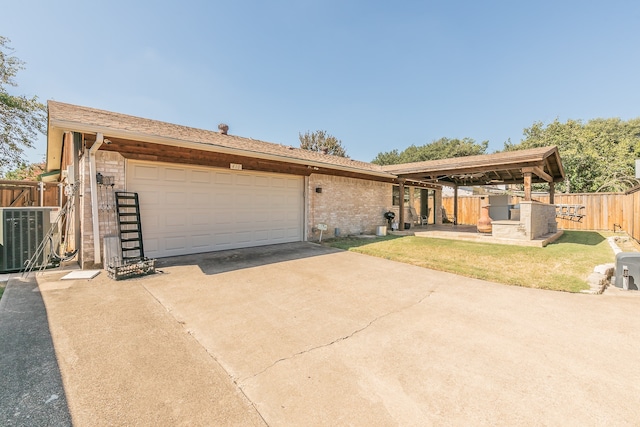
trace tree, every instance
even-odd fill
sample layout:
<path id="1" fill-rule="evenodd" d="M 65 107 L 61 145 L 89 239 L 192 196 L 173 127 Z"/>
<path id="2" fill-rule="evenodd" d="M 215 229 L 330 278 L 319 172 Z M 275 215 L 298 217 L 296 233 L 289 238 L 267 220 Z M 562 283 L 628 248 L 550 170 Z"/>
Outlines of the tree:
<path id="1" fill-rule="evenodd" d="M 42 162 L 29 164 L 25 163 L 21 163 L 14 169 L 9 171 L 4 174 L 4 179 L 11 180 L 20 180 L 37 181 L 39 176 L 40 175 L 45 172 L 46 166 L 46 162 L 43 160 Z"/>
<path id="2" fill-rule="evenodd" d="M 558 190 L 569 193 L 590 192 L 611 192 L 624 191 L 638 184 L 635 178 L 635 160 L 640 154 L 640 118 L 624 121 L 618 118 L 601 119 L 597 118 L 584 123 L 579 120 L 568 120 L 563 124 L 557 119 L 546 125 L 541 122 L 535 122 L 531 127 L 524 130 L 524 138 L 519 144 L 505 143 L 505 151 L 557 145 L 566 176 L 565 182 L 558 185 Z"/>
<path id="3" fill-rule="evenodd" d="M 20 165 L 23 160 L 24 148 L 33 148 L 33 141 L 39 132 L 44 134 L 46 130 L 46 106 L 39 102 L 36 96 L 30 98 L 20 95 L 10 95 L 8 87 L 18 87 L 14 79 L 18 72 L 24 68 L 24 62 L 12 55 L 13 49 L 9 47 L 10 40 L 0 35 L 0 170 L 15 165 Z"/>
<path id="4" fill-rule="evenodd" d="M 478 144 L 473 138 L 451 139 L 443 137 L 430 143 L 420 146 L 411 145 L 400 153 L 397 149 L 387 152 L 380 152 L 372 162 L 381 165 L 386 165 L 416 162 L 441 159 L 485 154 L 488 147 L 488 140 Z"/>
<path id="5" fill-rule="evenodd" d="M 348 157 L 346 152 L 342 145 L 342 141 L 322 130 L 318 130 L 312 133 L 308 131 L 303 135 L 299 132 L 300 148 L 313 151 L 324 152 L 324 153 L 342 157 Z"/>

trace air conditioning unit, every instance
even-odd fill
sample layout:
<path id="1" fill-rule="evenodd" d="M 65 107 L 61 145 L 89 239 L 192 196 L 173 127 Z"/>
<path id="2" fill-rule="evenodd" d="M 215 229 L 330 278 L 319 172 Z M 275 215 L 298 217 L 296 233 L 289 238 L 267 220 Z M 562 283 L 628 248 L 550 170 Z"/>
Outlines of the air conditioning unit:
<path id="1" fill-rule="evenodd" d="M 0 272 L 4 273 L 19 271 L 25 267 L 25 263 L 32 258 L 43 243 L 51 227 L 51 208 L 33 207 L 21 207 L 19 208 L 0 208 L 0 215 L 2 222 L 0 229 Z M 50 242 L 45 242 L 43 251 L 41 251 L 33 267 L 40 267 L 49 262 Z"/>

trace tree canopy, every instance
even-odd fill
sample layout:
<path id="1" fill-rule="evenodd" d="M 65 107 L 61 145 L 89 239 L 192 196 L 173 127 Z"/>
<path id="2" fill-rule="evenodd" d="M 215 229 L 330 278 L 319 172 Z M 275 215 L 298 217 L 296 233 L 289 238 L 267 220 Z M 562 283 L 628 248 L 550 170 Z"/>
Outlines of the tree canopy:
<path id="1" fill-rule="evenodd" d="M 46 130 L 46 106 L 39 102 L 36 96 L 29 98 L 22 95 L 13 95 L 9 93 L 9 87 L 18 87 L 14 79 L 18 72 L 24 68 L 24 62 L 13 55 L 13 49 L 9 46 L 10 40 L 0 35 L 0 172 L 11 166 L 19 165 L 23 162 L 24 148 L 33 148 L 33 141 L 39 133 L 45 134 Z"/>
<path id="2" fill-rule="evenodd" d="M 579 120 L 567 120 L 564 124 L 557 119 L 546 125 L 541 122 L 535 122 L 531 127 L 524 130 L 524 138 L 519 144 L 505 143 L 505 151 L 557 145 L 566 176 L 565 182 L 558 185 L 558 190 L 571 193 L 588 192 L 613 192 L 624 191 L 638 184 L 635 178 L 635 160 L 640 154 L 640 118 L 624 121 L 618 118 L 601 119 L 597 118 L 584 123 Z"/>
<path id="3" fill-rule="evenodd" d="M 372 162 L 379 165 L 386 165 L 435 160 L 447 158 L 460 157 L 485 154 L 488 147 L 488 141 L 477 143 L 473 138 L 451 139 L 443 137 L 430 143 L 419 146 L 411 145 L 400 153 L 397 149 L 387 152 L 380 152 Z"/>
<path id="4" fill-rule="evenodd" d="M 14 169 L 9 171 L 4 174 L 4 179 L 13 180 L 19 180 L 38 181 L 41 174 L 45 172 L 46 164 L 44 160 L 42 162 L 29 164 L 27 163 L 21 163 Z"/>
<path id="5" fill-rule="evenodd" d="M 341 140 L 340 140 L 323 130 L 318 130 L 314 132 L 307 131 L 304 135 L 299 132 L 300 148 L 309 150 L 316 151 L 343 157 L 348 157 L 345 149 L 343 148 Z"/>

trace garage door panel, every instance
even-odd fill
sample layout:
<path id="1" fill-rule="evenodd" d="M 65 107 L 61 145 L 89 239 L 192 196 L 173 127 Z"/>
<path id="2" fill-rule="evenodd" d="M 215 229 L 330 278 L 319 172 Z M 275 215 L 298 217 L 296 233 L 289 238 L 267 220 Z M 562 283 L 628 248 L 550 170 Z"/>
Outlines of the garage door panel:
<path id="1" fill-rule="evenodd" d="M 236 178 L 236 184 L 240 186 L 249 186 L 253 187 L 254 183 L 254 178 L 250 175 L 238 175 Z"/>
<path id="2" fill-rule="evenodd" d="M 276 188 L 284 188 L 286 183 L 285 179 L 279 178 L 272 178 L 270 186 Z"/>
<path id="3" fill-rule="evenodd" d="M 187 200 L 187 196 L 184 192 L 176 191 L 169 191 L 165 193 L 165 197 L 164 201 L 167 206 L 186 206 Z"/>
<path id="4" fill-rule="evenodd" d="M 191 182 L 195 183 L 204 184 L 209 184 L 211 181 L 211 173 L 208 171 L 199 170 L 195 170 L 191 172 Z"/>
<path id="5" fill-rule="evenodd" d="M 253 214 L 253 213 L 249 211 L 245 211 L 243 212 L 239 212 L 236 216 L 235 220 L 236 224 L 250 224 L 254 223 Z"/>
<path id="6" fill-rule="evenodd" d="M 159 240 L 160 239 L 151 237 L 149 238 L 144 238 L 144 248 L 146 252 L 157 252 L 159 249 Z"/>
<path id="7" fill-rule="evenodd" d="M 269 177 L 263 176 L 256 176 L 254 180 L 254 185 L 257 187 L 268 187 L 270 182 L 270 181 Z"/>
<path id="8" fill-rule="evenodd" d="M 145 198 L 144 200 L 140 200 L 140 204 L 154 205 L 158 204 L 160 200 L 160 196 L 159 192 L 154 190 L 149 189 L 145 191 Z"/>
<path id="9" fill-rule="evenodd" d="M 248 244 L 252 242 L 253 240 L 253 236 L 251 231 L 237 231 L 235 234 L 235 242 L 239 244 Z"/>
<path id="10" fill-rule="evenodd" d="M 192 240 L 193 244 L 192 245 L 194 249 L 209 249 L 211 246 L 212 238 L 211 234 L 207 233 L 207 234 L 194 235 L 192 236 Z"/>
<path id="11" fill-rule="evenodd" d="M 186 225 L 187 225 L 186 217 L 181 215 L 170 215 L 166 217 L 165 218 L 165 226 L 169 228 L 174 227 L 178 227 L 182 228 Z"/>
<path id="12" fill-rule="evenodd" d="M 269 240 L 269 230 L 259 230 L 255 232 L 255 241 L 259 243 L 264 242 L 268 242 Z"/>
<path id="13" fill-rule="evenodd" d="M 187 178 L 187 171 L 183 168 L 171 168 L 167 167 L 165 170 L 164 179 L 168 181 L 177 182 L 186 182 Z"/>
<path id="14" fill-rule="evenodd" d="M 210 204 L 210 193 L 202 191 L 200 191 L 189 194 L 189 206 L 204 209 L 202 208 L 207 208 Z"/>
<path id="15" fill-rule="evenodd" d="M 215 208 L 229 206 L 233 205 L 234 198 L 232 193 L 228 193 L 224 192 L 222 193 L 217 193 L 213 195 L 214 206 L 212 207 Z"/>
<path id="16" fill-rule="evenodd" d="M 157 166 L 147 165 L 137 165 L 133 170 L 133 177 L 137 180 L 144 180 L 157 181 L 159 177 L 159 169 Z"/>
<path id="17" fill-rule="evenodd" d="M 158 257 L 296 241 L 302 240 L 303 216 L 303 178 L 246 171 L 230 171 L 199 167 L 186 167 L 137 161 L 129 161 L 127 165 L 127 190 L 140 193 L 143 234 L 146 256 Z"/>
<path id="18" fill-rule="evenodd" d="M 211 218 L 209 214 L 203 213 L 194 213 L 191 218 L 192 218 L 191 224 L 195 226 L 205 227 L 207 228 L 210 226 L 211 222 Z"/>
<path id="19" fill-rule="evenodd" d="M 230 185 L 233 183 L 233 175 L 230 173 L 224 173 L 219 172 L 215 173 L 215 184 Z"/>
<path id="20" fill-rule="evenodd" d="M 186 238 L 183 236 L 177 236 L 173 237 L 165 237 L 164 239 L 165 245 L 165 249 L 169 251 L 176 251 L 185 249 L 187 247 L 186 242 Z"/>
<path id="21" fill-rule="evenodd" d="M 279 229 L 275 229 L 271 230 L 271 239 L 278 240 L 280 240 L 284 238 L 286 234 L 286 233 L 285 229 L 281 228 Z"/>

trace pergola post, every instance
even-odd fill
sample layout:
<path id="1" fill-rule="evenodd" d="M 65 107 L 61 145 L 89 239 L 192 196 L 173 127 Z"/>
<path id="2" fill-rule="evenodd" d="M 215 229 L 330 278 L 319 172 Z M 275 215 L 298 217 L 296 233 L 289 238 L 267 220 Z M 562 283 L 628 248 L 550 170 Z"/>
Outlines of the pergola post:
<path id="1" fill-rule="evenodd" d="M 524 175 L 524 200 L 527 201 L 531 201 L 532 199 L 532 172 L 525 172 Z"/>
<path id="2" fill-rule="evenodd" d="M 399 189 L 399 220 L 398 229 L 401 231 L 405 230 L 404 229 L 404 192 L 405 194 L 404 187 L 405 179 L 398 179 Z"/>
<path id="3" fill-rule="evenodd" d="M 454 225 L 457 225 L 458 217 L 458 185 L 454 185 L 454 197 L 453 222 Z"/>
<path id="4" fill-rule="evenodd" d="M 549 182 L 549 204 L 554 205 L 555 203 L 555 183 L 553 182 Z"/>

